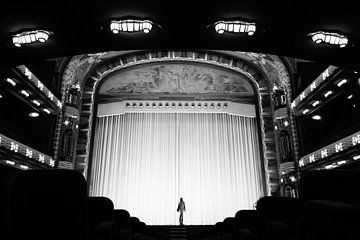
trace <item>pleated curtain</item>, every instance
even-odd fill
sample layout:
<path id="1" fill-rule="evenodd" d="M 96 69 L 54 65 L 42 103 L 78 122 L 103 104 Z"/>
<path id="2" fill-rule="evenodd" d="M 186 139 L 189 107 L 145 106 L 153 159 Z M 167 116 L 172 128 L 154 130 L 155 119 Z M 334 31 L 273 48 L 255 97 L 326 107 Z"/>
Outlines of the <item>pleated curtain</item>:
<path id="1" fill-rule="evenodd" d="M 258 132 L 255 118 L 232 115 L 225 113 L 127 113 L 123 114 L 97 118 L 90 176 L 90 195 L 95 196 L 105 196 L 110 198 L 114 203 L 115 208 L 127 209 L 131 215 L 150 225 L 167 225 L 178 224 L 178 213 L 176 209 L 180 196 L 185 200 L 186 210 L 184 217 L 184 224 L 213 224 L 235 214 L 239 209 L 253 209 L 255 203 L 264 193 L 264 181 L 262 173 Z"/>

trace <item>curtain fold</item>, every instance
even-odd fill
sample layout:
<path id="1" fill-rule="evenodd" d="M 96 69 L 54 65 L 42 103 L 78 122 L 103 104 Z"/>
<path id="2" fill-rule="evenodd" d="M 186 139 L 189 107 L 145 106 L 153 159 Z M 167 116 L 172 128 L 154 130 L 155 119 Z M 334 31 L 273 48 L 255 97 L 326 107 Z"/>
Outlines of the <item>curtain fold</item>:
<path id="1" fill-rule="evenodd" d="M 126 113 L 124 114 L 97 118 L 94 142 L 90 184 L 90 194 L 94 196 L 105 196 L 111 198 L 116 208 L 127 209 L 132 216 L 137 216 L 148 225 L 161 225 L 178 224 L 178 215 L 176 209 L 179 198 L 183 197 L 187 210 L 184 215 L 184 224 L 213 224 L 235 214 L 239 209 L 251 209 L 259 198 L 263 195 L 265 186 L 262 177 L 259 139 L 257 131 L 256 120 L 252 118 L 222 113 Z"/>

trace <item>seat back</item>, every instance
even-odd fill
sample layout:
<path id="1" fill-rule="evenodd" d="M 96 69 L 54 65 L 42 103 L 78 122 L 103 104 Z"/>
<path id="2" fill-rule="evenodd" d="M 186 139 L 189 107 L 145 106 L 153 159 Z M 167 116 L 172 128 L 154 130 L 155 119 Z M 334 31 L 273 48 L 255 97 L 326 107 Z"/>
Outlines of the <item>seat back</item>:
<path id="1" fill-rule="evenodd" d="M 9 220 L 11 215 L 10 214 L 10 207 L 11 202 L 10 198 L 12 189 L 13 182 L 15 178 L 22 170 L 12 167 L 1 164 L 0 165 L 0 238 L 3 239 L 10 239 L 10 227 Z"/>
<path id="2" fill-rule="evenodd" d="M 104 222 L 113 222 L 114 220 L 114 206 L 112 200 L 106 197 L 100 196 L 98 197 L 88 197 L 89 217 L 89 218 L 90 229 L 93 229 L 101 223 Z"/>
<path id="3" fill-rule="evenodd" d="M 58 240 L 81 240 L 88 239 L 89 235 L 88 214 L 86 183 L 85 178 L 79 173 L 72 170 L 59 169 L 55 170 L 30 170 L 20 173 L 15 179 L 11 198 L 12 204 L 11 208 L 12 212 L 12 231 L 16 240 L 31 239 L 43 240 L 47 239 Z"/>
<path id="4" fill-rule="evenodd" d="M 258 239 L 275 239 L 284 234 L 289 235 L 297 235 L 297 231 L 299 220 L 299 213 L 300 203 L 299 199 L 292 198 L 288 197 L 282 197 L 268 196 L 262 198 L 258 200 L 256 209 L 257 213 L 257 231 Z"/>
<path id="5" fill-rule="evenodd" d="M 119 230 L 125 229 L 129 229 L 131 228 L 130 221 L 130 215 L 128 211 L 124 209 L 115 209 L 114 212 L 114 219 L 117 224 Z"/>
<path id="6" fill-rule="evenodd" d="M 235 215 L 235 219 L 236 229 L 247 229 L 252 232 L 254 233 L 256 229 L 257 219 L 257 214 L 256 210 L 239 210 Z"/>

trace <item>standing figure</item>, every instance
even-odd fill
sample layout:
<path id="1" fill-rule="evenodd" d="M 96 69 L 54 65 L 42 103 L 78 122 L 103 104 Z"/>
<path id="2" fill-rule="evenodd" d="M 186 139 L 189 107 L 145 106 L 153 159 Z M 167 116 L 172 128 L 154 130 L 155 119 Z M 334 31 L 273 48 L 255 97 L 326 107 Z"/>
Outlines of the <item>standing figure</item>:
<path id="1" fill-rule="evenodd" d="M 185 205 L 185 201 L 184 203 L 183 198 L 180 198 L 180 200 L 178 204 L 177 211 L 180 212 L 179 220 L 179 224 L 182 225 L 183 225 L 183 212 L 186 211 Z"/>

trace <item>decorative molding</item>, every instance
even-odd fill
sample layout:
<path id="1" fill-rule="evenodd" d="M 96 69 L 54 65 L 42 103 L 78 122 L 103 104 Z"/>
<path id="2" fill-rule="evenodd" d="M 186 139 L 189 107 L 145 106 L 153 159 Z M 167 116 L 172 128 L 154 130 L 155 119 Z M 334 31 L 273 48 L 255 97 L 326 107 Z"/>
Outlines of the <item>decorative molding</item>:
<path id="1" fill-rule="evenodd" d="M 300 158 L 299 163 L 299 167 L 304 167 L 317 162 L 323 159 L 327 158 L 331 156 L 339 153 L 344 152 L 349 149 L 357 146 L 360 145 L 360 131 L 357 132 L 346 137 L 340 140 L 326 146 L 318 150 L 304 156 Z"/>
<path id="2" fill-rule="evenodd" d="M 231 102 L 227 101 L 121 101 L 121 102 L 98 104 L 97 117 L 101 117 L 113 115 L 118 115 L 128 113 L 197 113 L 225 113 L 231 115 L 237 115 L 246 117 L 255 118 L 256 114 L 255 105 Z"/>
<path id="3" fill-rule="evenodd" d="M 25 145 L 6 136 L 2 134 L 0 134 L 0 147 L 2 147 L 14 153 L 20 154 L 27 158 L 27 159 L 32 160 L 39 163 L 40 164 L 44 164 L 52 168 L 55 166 L 55 160 L 51 157 L 36 150 Z"/>

